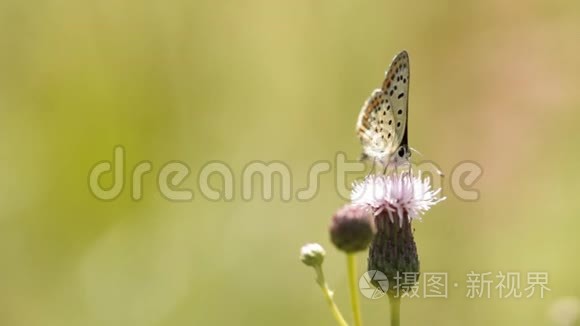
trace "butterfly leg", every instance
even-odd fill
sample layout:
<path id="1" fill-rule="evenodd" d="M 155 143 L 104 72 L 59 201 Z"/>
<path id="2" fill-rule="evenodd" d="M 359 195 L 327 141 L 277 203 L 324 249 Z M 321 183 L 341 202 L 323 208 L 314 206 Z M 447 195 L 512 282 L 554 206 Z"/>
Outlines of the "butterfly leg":
<path id="1" fill-rule="evenodd" d="M 387 175 L 388 171 L 389 166 L 390 168 L 391 161 L 388 161 L 383 171 L 383 174 L 386 175 Z"/>
<path id="2" fill-rule="evenodd" d="M 375 168 L 376 160 L 377 159 L 373 159 L 371 168 L 369 172 L 366 177 L 369 177 L 373 172 Z"/>

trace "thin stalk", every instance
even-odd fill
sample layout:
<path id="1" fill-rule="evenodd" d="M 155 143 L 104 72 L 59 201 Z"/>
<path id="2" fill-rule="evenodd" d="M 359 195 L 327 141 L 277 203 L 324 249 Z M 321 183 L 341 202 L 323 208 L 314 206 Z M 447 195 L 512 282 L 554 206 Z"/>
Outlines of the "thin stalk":
<path id="1" fill-rule="evenodd" d="M 340 312 L 333 299 L 333 293 L 328 287 L 325 280 L 323 272 L 321 266 L 314 266 L 317 276 L 316 282 L 319 285 L 328 304 L 332 314 L 338 325 L 343 326 L 349 326 Z"/>
<path id="2" fill-rule="evenodd" d="M 355 255 L 354 253 L 347 253 L 347 263 L 348 277 L 351 305 L 353 316 L 355 326 L 362 326 L 362 319 L 360 309 L 359 294 L 359 290 L 357 286 L 357 269 Z"/>

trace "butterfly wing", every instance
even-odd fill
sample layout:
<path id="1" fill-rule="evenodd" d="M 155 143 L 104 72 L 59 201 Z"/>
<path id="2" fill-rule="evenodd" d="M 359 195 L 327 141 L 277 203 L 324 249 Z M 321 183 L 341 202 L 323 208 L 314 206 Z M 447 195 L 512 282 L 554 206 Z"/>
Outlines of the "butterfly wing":
<path id="1" fill-rule="evenodd" d="M 409 94 L 410 74 L 409 57 L 406 51 L 401 51 L 393 60 L 389 68 L 382 86 L 382 91 L 387 97 L 393 108 L 393 113 L 395 121 L 395 134 L 398 141 L 396 150 L 398 150 L 398 157 L 407 159 L 411 155 L 408 146 L 408 102 Z"/>
<path id="2" fill-rule="evenodd" d="M 395 151 L 398 145 L 395 128 L 396 123 L 393 112 L 393 108 L 387 95 L 380 89 L 376 89 L 367 100 L 360 111 L 357 123 L 357 131 L 363 147 L 363 154 L 374 160 L 375 159 L 386 164 L 386 159 Z"/>
<path id="3" fill-rule="evenodd" d="M 399 152 L 401 158 L 407 158 L 410 152 L 408 149 L 407 130 L 408 99 L 409 81 L 409 60 L 407 52 L 403 51 L 394 58 L 388 70 L 381 89 L 375 90 L 367 100 L 360 111 L 357 123 L 357 132 L 363 146 L 363 154 L 374 160 L 379 160 L 384 166 L 393 158 L 393 154 L 403 146 L 403 153 Z"/>

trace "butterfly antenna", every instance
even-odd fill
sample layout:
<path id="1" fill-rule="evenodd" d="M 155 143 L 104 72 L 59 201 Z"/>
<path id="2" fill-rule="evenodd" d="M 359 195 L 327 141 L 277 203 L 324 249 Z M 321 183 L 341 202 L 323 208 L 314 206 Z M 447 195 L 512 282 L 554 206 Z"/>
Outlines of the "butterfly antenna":
<path id="1" fill-rule="evenodd" d="M 437 168 L 434 169 L 437 171 L 435 171 L 440 177 L 444 177 L 445 176 L 443 172 Z M 417 150 L 411 147 L 409 147 L 410 149 L 411 150 L 421 156 L 422 156 L 424 155 Z"/>
<path id="2" fill-rule="evenodd" d="M 416 153 L 421 156 L 423 156 L 423 154 L 414 148 L 410 147 L 409 147 L 411 151 L 415 152 Z"/>

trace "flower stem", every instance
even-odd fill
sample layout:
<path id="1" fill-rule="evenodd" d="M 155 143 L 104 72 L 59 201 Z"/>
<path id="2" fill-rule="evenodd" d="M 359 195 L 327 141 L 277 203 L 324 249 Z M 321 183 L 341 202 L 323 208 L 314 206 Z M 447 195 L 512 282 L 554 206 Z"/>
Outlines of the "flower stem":
<path id="1" fill-rule="evenodd" d="M 348 326 L 344 318 L 340 312 L 333 299 L 333 293 L 328 287 L 326 283 L 322 269 L 320 265 L 314 266 L 317 276 L 316 282 L 320 287 L 326 300 L 328 304 L 332 314 L 336 321 L 338 325 L 343 326 Z"/>
<path id="2" fill-rule="evenodd" d="M 356 326 L 362 326 L 362 320 L 360 310 L 360 306 L 358 292 L 357 283 L 356 285 L 357 273 L 356 262 L 354 253 L 347 253 L 347 264 L 351 304 L 353 314 L 354 324 Z"/>
<path id="3" fill-rule="evenodd" d="M 390 305 L 390 314 L 391 326 L 399 326 L 400 324 L 400 298 L 399 296 L 392 293 L 393 292 L 388 292 L 389 301 Z"/>

